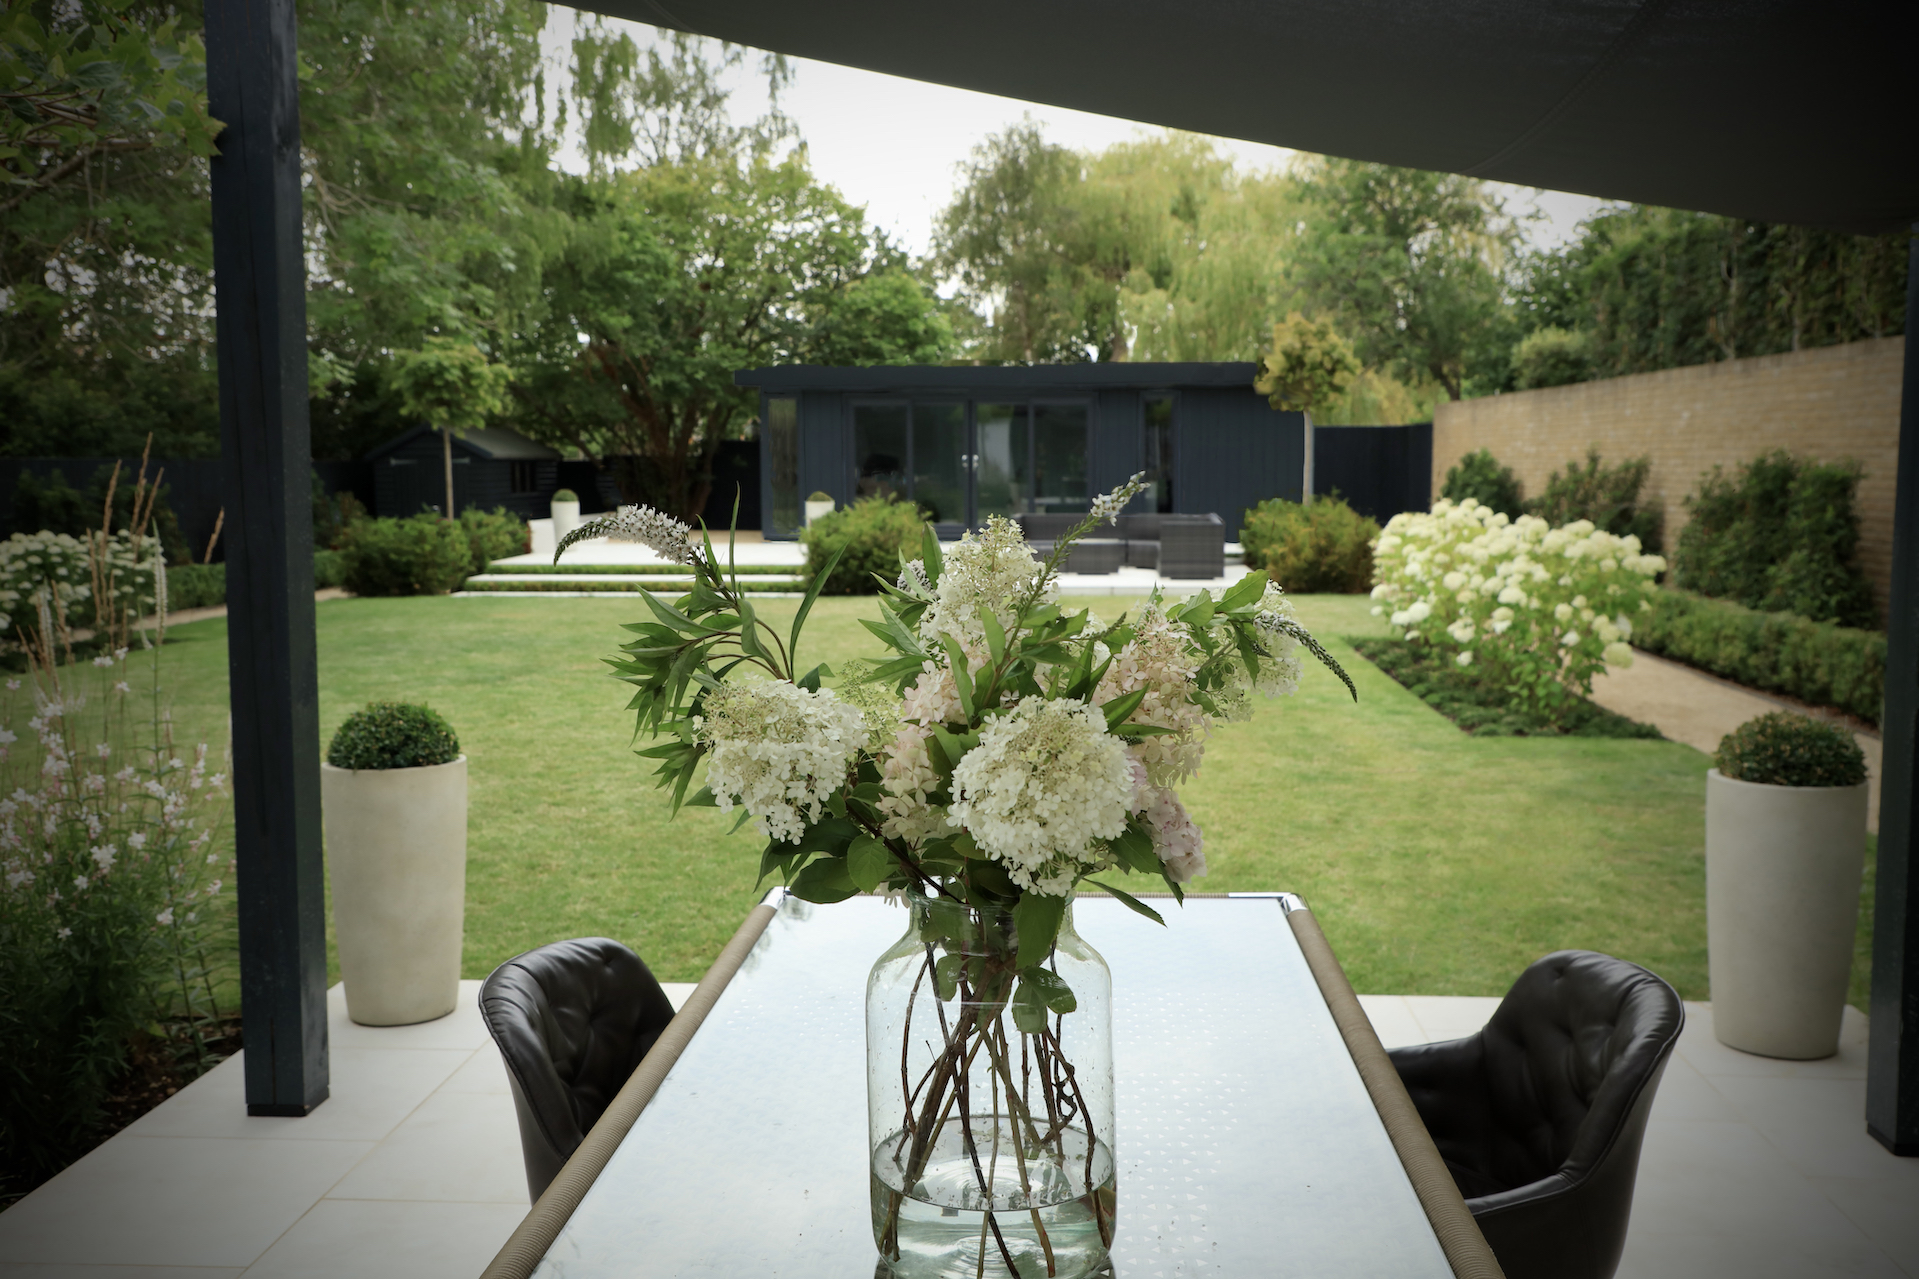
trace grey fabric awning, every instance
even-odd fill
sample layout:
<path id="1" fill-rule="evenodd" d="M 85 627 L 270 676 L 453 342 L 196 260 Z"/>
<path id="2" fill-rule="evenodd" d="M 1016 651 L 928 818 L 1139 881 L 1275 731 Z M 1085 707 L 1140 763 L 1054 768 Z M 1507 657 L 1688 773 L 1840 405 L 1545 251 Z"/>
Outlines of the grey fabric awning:
<path id="1" fill-rule="evenodd" d="M 968 5 L 903 5 L 876 0 L 593 0 L 581 8 L 799 56 L 1161 125 L 1318 152 L 1612 198 L 1862 232 L 1899 230 L 1919 218 L 1919 161 L 1912 63 L 1919 10 L 1913 3 L 1821 5 L 1798 0 L 1457 0 L 1447 4 L 1393 0 L 980 0 Z"/>

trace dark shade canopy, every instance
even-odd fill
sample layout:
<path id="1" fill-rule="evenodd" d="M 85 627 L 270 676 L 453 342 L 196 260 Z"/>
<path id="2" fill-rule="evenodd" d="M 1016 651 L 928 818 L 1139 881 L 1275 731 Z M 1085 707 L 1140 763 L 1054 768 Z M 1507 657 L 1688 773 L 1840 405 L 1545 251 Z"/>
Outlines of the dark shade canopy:
<path id="1" fill-rule="evenodd" d="M 978 0 L 970 5 L 908 5 L 876 0 L 594 0 L 581 8 L 789 54 L 1154 124 L 1317 152 L 1617 199 L 1862 232 L 1896 231 L 1919 219 L 1919 150 L 1912 67 L 1919 6 L 1902 3 L 1821 5 L 1801 0 L 1450 0 L 1100 0 Z"/>

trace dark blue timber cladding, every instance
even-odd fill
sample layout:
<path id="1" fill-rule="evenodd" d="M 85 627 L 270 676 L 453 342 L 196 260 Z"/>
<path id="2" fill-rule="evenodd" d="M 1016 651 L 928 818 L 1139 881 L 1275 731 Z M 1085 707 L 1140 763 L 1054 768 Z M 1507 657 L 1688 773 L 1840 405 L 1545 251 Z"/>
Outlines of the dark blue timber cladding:
<path id="1" fill-rule="evenodd" d="M 326 1099 L 329 1085 L 310 462 L 295 21 L 293 0 L 208 0 L 204 7 L 210 113 L 225 124 L 211 169 L 222 446 L 227 467 L 226 570 L 233 777 L 246 1099 L 249 1115 L 301 1116 Z"/>
<path id="2" fill-rule="evenodd" d="M 1919 835 L 1914 799 L 1919 796 L 1919 366 L 1910 337 L 1905 348 L 1884 697 L 1882 790 L 1876 877 L 1866 1116 L 1869 1133 L 1899 1156 L 1919 1156 L 1919 876 L 1914 875 L 1914 844 Z M 1906 332 L 1919 334 L 1919 224 L 1909 250 Z"/>
<path id="3" fill-rule="evenodd" d="M 797 397 L 799 498 L 821 490 L 843 505 L 853 498 L 852 404 L 870 399 L 964 399 L 975 404 L 997 400 L 1033 403 L 1072 401 L 1090 404 L 1086 472 L 1091 492 L 1110 491 L 1144 467 L 1144 399 L 1151 394 L 1173 398 L 1174 508 L 1176 513 L 1220 514 L 1229 540 L 1236 539 L 1244 511 L 1275 495 L 1298 501 L 1311 488 L 1310 438 L 1303 414 L 1274 411 L 1251 387 L 1256 369 L 1252 363 L 1112 364 L 1039 366 L 776 367 L 739 371 L 735 383 L 758 388 L 765 396 L 790 395 Z M 761 511 L 773 511 L 772 474 L 762 434 Z M 768 537 L 792 536 L 793 530 L 765 528 Z"/>
<path id="4" fill-rule="evenodd" d="M 146 463 L 146 477 L 150 484 L 157 477 L 166 491 L 164 504 L 173 511 L 196 562 L 204 555 L 225 500 L 227 463 L 222 458 L 150 459 Z M 20 476 L 29 473 L 44 484 L 57 473 L 84 496 L 96 480 L 104 487 L 117 461 L 120 466 L 120 488 L 130 488 L 141 471 L 140 456 L 119 458 L 12 458 L 0 460 L 0 536 L 40 531 L 20 524 L 15 517 L 15 498 Z M 100 514 L 97 502 L 90 510 L 96 524 Z M 222 558 L 216 546 L 215 560 Z"/>
<path id="5" fill-rule="evenodd" d="M 1182 389 L 1174 411 L 1176 468 L 1174 486 L 1176 511 L 1193 514 L 1218 513 L 1228 541 L 1237 541 L 1244 513 L 1273 496 L 1299 502 L 1307 491 L 1305 420 L 1302 413 L 1276 411 L 1248 387 L 1243 390 Z"/>
<path id="6" fill-rule="evenodd" d="M 1315 426 L 1313 432 L 1314 464 L 1314 492 L 1320 494 L 1338 493 L 1358 512 L 1384 523 L 1397 513 L 1429 510 L 1431 502 L 1432 424 L 1419 423 L 1393 426 Z"/>

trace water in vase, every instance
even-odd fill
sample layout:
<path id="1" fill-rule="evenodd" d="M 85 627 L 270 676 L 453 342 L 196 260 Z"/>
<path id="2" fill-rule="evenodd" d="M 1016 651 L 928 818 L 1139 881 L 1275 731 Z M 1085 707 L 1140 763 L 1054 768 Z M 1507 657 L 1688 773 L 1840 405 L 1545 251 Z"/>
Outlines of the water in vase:
<path id="1" fill-rule="evenodd" d="M 1106 1143 L 1088 1140 L 1083 1130 L 1068 1127 L 1043 1143 L 1017 1141 L 1014 1124 L 1002 1116 L 974 1116 L 970 1150 L 958 1119 L 949 1119 L 926 1151 L 915 1152 L 911 1139 L 896 1131 L 875 1153 L 871 1175 L 871 1199 L 875 1234 L 882 1256 L 898 1279 L 1074 1279 L 1094 1273 L 1107 1259 L 1117 1207 L 1114 1159 Z M 907 1170 L 918 1162 L 924 1169 L 908 1191 L 903 1188 Z"/>

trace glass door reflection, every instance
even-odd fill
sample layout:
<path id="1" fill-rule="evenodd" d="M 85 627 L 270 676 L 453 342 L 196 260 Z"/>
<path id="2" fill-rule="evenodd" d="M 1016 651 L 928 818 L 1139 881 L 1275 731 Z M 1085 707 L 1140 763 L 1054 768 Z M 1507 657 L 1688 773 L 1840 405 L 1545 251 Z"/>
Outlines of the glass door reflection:
<path id="1" fill-rule="evenodd" d="M 975 495 L 973 525 L 980 526 L 992 515 L 1010 517 L 1029 511 L 1030 478 L 1029 405 L 980 403 L 975 406 L 975 445 L 970 463 Z"/>
<path id="2" fill-rule="evenodd" d="M 929 522 L 959 525 L 971 524 L 968 507 L 968 462 L 966 405 L 962 402 L 940 403 L 915 402 L 912 408 L 912 495 Z"/>

